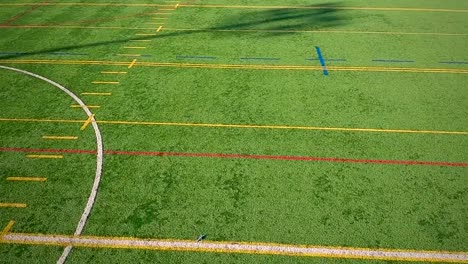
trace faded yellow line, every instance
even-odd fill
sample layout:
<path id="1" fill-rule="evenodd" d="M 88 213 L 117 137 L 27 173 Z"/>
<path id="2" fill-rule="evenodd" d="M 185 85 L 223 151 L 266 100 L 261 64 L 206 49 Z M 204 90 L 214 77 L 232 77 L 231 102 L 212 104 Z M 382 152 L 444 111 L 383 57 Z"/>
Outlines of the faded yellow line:
<path id="1" fill-rule="evenodd" d="M 131 27 L 109 26 L 85 26 L 63 25 L 8 25 L 6 26 L 0 26 L 0 28 L 17 28 L 19 29 L 24 28 L 28 29 L 32 28 L 36 28 L 49 29 L 47 28 L 56 29 L 85 29 L 114 30 L 148 30 L 152 28 L 142 27 Z"/>
<path id="2" fill-rule="evenodd" d="M 171 15 L 171 13 L 166 13 L 156 12 L 154 13 L 150 13 L 148 14 L 157 15 Z"/>
<path id="3" fill-rule="evenodd" d="M 83 107 L 92 108 L 100 108 L 100 106 L 94 105 L 87 105 L 83 106 L 79 105 L 72 105 L 69 107 L 74 108 L 85 108 Z"/>
<path id="4" fill-rule="evenodd" d="M 285 30 L 251 29 L 206 29 L 182 28 L 166 28 L 165 31 L 190 31 L 213 32 L 236 32 L 259 33 L 324 33 L 347 34 L 366 34 L 389 35 L 417 35 L 440 36 L 468 36 L 468 33 L 451 33 L 429 32 L 409 32 L 387 31 L 357 31 L 349 30 L 351 31 L 341 30 Z"/>
<path id="5" fill-rule="evenodd" d="M 75 140 L 79 138 L 76 136 L 42 136 L 43 139 L 58 140 Z"/>
<path id="6" fill-rule="evenodd" d="M 150 42 L 153 40 L 128 40 L 131 42 Z"/>
<path id="7" fill-rule="evenodd" d="M 144 24 L 155 25 L 163 25 L 166 23 L 157 23 L 149 22 Z"/>
<path id="8" fill-rule="evenodd" d="M 61 159 L 65 156 L 61 155 L 39 155 L 29 154 L 31 155 L 26 155 L 27 158 L 40 159 Z"/>
<path id="9" fill-rule="evenodd" d="M 10 181 L 28 181 L 39 182 L 43 182 L 47 181 L 47 178 L 41 177 L 7 177 L 7 180 Z"/>
<path id="10" fill-rule="evenodd" d="M 112 71 L 103 71 L 99 73 L 104 74 L 127 74 L 127 72 L 123 72 L 119 71 L 118 72 Z"/>
<path id="11" fill-rule="evenodd" d="M 90 92 L 84 92 L 80 94 L 83 95 L 89 95 L 104 96 L 110 96 L 113 94 L 111 93 L 106 93 Z"/>
<path id="12" fill-rule="evenodd" d="M 119 82 L 113 81 L 94 81 L 91 83 L 96 84 L 111 84 L 115 85 L 120 83 Z"/>
<path id="13" fill-rule="evenodd" d="M 10 232 L 10 231 L 14 225 L 16 221 L 10 220 L 3 230 L 0 233 L 0 238 L 1 240 L 3 236 Z"/>
<path id="14" fill-rule="evenodd" d="M 87 126 L 91 123 L 95 115 L 93 113 L 92 115 L 88 117 L 88 118 L 81 127 L 80 129 L 81 131 L 85 130 Z"/>
<path id="15" fill-rule="evenodd" d="M 335 30 L 286 30 L 240 29 L 208 29 L 174 28 L 166 28 L 166 30 L 179 31 L 189 31 L 212 32 L 235 32 L 258 33 L 320 33 L 343 34 L 361 34 L 394 35 L 410 35 L 433 36 L 459 36 L 463 37 L 468 36 L 468 33 L 452 33 L 430 32 L 403 32 L 381 31 L 357 31 Z M 27 29 L 34 28 L 41 28 L 46 29 L 50 28 L 61 29 L 88 29 L 111 30 L 151 30 L 154 28 L 145 28 L 123 27 L 115 27 L 93 26 L 81 26 L 59 25 L 10 25 L 6 26 L 0 26 L 0 28 L 23 28 Z M 137 34 L 135 35 L 152 36 L 152 34 Z"/>
<path id="16" fill-rule="evenodd" d="M 156 34 L 152 33 L 138 33 L 134 35 L 141 36 L 156 36 Z"/>
<path id="17" fill-rule="evenodd" d="M 169 18 L 153 18 L 151 19 L 158 20 L 166 20 Z"/>
<path id="18" fill-rule="evenodd" d="M 307 130 L 328 131 L 351 132 L 399 133 L 428 134 L 440 134 L 463 135 L 468 135 L 468 131 L 456 131 L 434 130 L 399 129 L 387 129 L 365 128 L 328 127 L 304 126 L 276 125 L 260 125 L 238 124 L 221 124 L 199 123 L 166 122 L 136 121 L 98 120 L 100 121 L 95 121 L 99 124 L 133 125 L 156 126 L 176 126 L 199 127 L 226 128 L 262 129 L 283 130 Z M 32 119 L 10 118 L 0 118 L 0 121 L 11 122 L 42 122 L 65 123 L 83 123 L 83 120 L 43 119 Z"/>
<path id="19" fill-rule="evenodd" d="M 0 203 L 0 208 L 23 208 L 27 207 L 27 205 L 23 203 Z"/>
<path id="20" fill-rule="evenodd" d="M 156 32 L 160 32 L 163 27 L 164 26 L 159 26 Z"/>
<path id="21" fill-rule="evenodd" d="M 140 54 L 116 54 L 117 56 L 130 57 L 139 57 L 142 55 Z"/>
<path id="22" fill-rule="evenodd" d="M 138 59 L 135 59 L 129 64 L 128 69 L 130 69 L 136 64 L 137 60 Z"/>
<path id="23" fill-rule="evenodd" d="M 129 49 L 146 49 L 146 47 L 136 46 L 125 46 L 122 48 Z"/>

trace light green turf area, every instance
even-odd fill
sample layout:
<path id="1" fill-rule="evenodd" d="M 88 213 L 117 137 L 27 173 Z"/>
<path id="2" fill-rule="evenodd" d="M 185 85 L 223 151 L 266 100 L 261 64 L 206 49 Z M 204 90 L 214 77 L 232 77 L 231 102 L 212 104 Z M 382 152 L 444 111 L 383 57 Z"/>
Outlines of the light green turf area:
<path id="1" fill-rule="evenodd" d="M 468 69 L 468 64 L 440 64 L 441 60 L 467 62 L 466 51 L 468 44 L 466 12 L 344 10 L 339 7 L 380 7 L 468 9 L 468 4 L 460 1 L 347 1 L 339 2 L 317 1 L 271 0 L 268 5 L 292 6 L 325 5 L 326 9 L 241 9 L 181 7 L 174 11 L 157 36 L 136 36 L 137 33 L 156 33 L 157 25 L 148 25 L 154 16 L 140 16 L 143 12 L 154 11 L 158 7 L 136 6 L 44 6 L 14 21 L 12 25 L 70 25 L 127 28 L 120 29 L 0 28 L 0 64 L 30 71 L 54 80 L 80 96 L 86 104 L 102 106 L 92 110 L 98 120 L 109 120 L 196 123 L 457 131 L 468 132 L 468 99 L 466 91 L 467 73 L 413 73 L 389 72 L 389 67 Z M 247 159 L 105 155 L 103 177 L 96 203 L 84 232 L 88 235 L 154 238 L 194 239 L 201 233 L 207 233 L 209 240 L 269 242 L 337 246 L 467 251 L 468 184 L 466 167 L 415 166 Z M 240 154 L 450 162 L 467 163 L 468 135 L 243 128 L 194 127 L 169 125 L 128 125 L 99 123 L 105 150 Z M 30 160 L 21 152 L 0 152 L 0 202 L 20 202 L 29 205 L 24 209 L 0 209 L 0 229 L 11 220 L 17 221 L 12 231 L 21 232 L 72 234 L 84 208 L 94 179 L 96 156 L 91 154 L 66 154 L 60 160 Z M 69 108 L 75 101 L 56 88 L 36 79 L 0 69 L 0 118 L 66 119 L 82 121 L 77 123 L 0 121 L 0 148 L 96 150 L 96 140 L 91 126 L 81 133 L 80 128 L 87 117 L 82 109 Z M 70 263 L 127 263 L 137 259 L 142 263 L 357 263 L 362 261 L 233 254 L 135 251 L 79 248 L 70 255 Z M 134 58 L 115 55 L 123 53 L 139 53 L 138 62 L 223 64 L 294 65 L 321 66 L 316 59 L 315 46 L 320 46 L 328 66 L 386 67 L 387 72 L 331 71 L 328 77 L 319 70 L 262 70 L 159 67 L 88 65 L 21 64 L 2 60 L 96 60 L 130 62 Z M 62 250 L 56 247 L 0 245 L 1 263 L 55 262 Z M 426 35 L 265 32 L 217 32 L 212 30 L 315 30 L 431 33 Z M 3 6 L 0 2 L 0 24 L 31 7 Z M 266 5 L 264 1 L 202 0 L 192 4 L 249 5 Z M 38 176 L 49 178 L 46 183 L 6 182 L 8 176 Z M 50 141 L 41 139 L 45 135 L 80 136 L 76 141 Z M 374 59 L 413 60 L 409 63 L 373 62 Z M 85 96 L 82 92 L 111 92 L 112 96 Z M 95 85 L 92 81 L 119 81 L 120 85 Z M 121 75 L 102 75 L 100 71 L 128 71 Z M 242 60 L 243 57 L 266 57 L 280 60 Z M 216 59 L 176 58 L 182 56 L 212 56 Z M 161 1 L 125 1 L 129 3 L 165 3 Z M 141 50 L 123 49 L 126 46 L 146 46 Z M 462 35 L 451 36 L 432 33 L 456 33 Z M 152 42 L 128 42 L 135 38 Z M 181 31 L 175 29 L 201 29 L 197 31 Z"/>

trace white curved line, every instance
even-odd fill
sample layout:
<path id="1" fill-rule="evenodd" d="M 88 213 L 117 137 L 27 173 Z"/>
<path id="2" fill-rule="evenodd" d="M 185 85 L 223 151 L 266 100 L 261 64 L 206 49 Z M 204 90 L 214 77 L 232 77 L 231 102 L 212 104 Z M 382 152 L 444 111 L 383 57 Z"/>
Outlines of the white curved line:
<path id="1" fill-rule="evenodd" d="M 84 110 L 88 117 L 91 117 L 91 123 L 95 132 L 97 148 L 96 172 L 94 181 L 92 189 L 85 208 L 76 228 L 74 235 L 81 235 L 83 229 L 86 223 L 95 201 L 100 182 L 102 172 L 103 154 L 103 150 L 102 137 L 98 126 L 94 117 L 92 113 L 82 100 L 69 90 L 63 86 L 51 80 L 36 74 L 23 70 L 15 68 L 3 66 L 0 65 L 0 68 L 8 70 L 14 71 L 28 75 L 42 80 L 58 88 L 67 94 L 75 100 L 81 107 Z M 64 250 L 61 256 L 56 263 L 60 264 L 64 263 L 68 255 L 72 248 L 70 244 Z"/>

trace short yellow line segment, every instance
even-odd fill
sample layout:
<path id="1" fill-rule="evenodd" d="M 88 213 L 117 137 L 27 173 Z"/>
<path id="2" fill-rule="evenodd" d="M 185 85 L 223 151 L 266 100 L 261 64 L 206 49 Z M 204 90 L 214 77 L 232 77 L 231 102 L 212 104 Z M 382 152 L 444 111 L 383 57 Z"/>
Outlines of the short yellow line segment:
<path id="1" fill-rule="evenodd" d="M 128 69 L 130 69 L 136 64 L 137 60 L 138 59 L 133 59 L 135 60 L 131 60 L 133 61 L 129 64 Z"/>
<path id="2" fill-rule="evenodd" d="M 159 26 L 156 32 L 160 32 L 163 27 L 164 26 Z"/>
<path id="3" fill-rule="evenodd" d="M 27 205 L 23 203 L 0 203 L 0 208 L 23 208 L 27 207 Z"/>
<path id="4" fill-rule="evenodd" d="M 114 84 L 119 84 L 119 82 L 113 81 L 94 81 L 91 83 L 96 84 L 111 84 L 116 85 Z"/>
<path id="5" fill-rule="evenodd" d="M 43 182 L 47 181 L 47 178 L 41 177 L 7 177 L 7 180 L 10 181 L 26 181 L 39 182 Z"/>
<path id="6" fill-rule="evenodd" d="M 61 159 L 65 156 L 61 155 L 41 155 L 29 154 L 31 155 L 26 155 L 27 158 L 40 159 Z"/>
<path id="7" fill-rule="evenodd" d="M 42 136 L 43 139 L 58 140 L 75 140 L 79 138 L 76 136 Z"/>
<path id="8" fill-rule="evenodd" d="M 85 130 L 87 126 L 91 123 L 94 118 L 95 115 L 93 113 L 92 115 L 88 117 L 88 118 L 81 127 L 80 129 L 81 131 Z"/>
<path id="9" fill-rule="evenodd" d="M 136 46 L 125 46 L 122 48 L 129 49 L 146 49 L 146 47 Z"/>
<path id="10" fill-rule="evenodd" d="M 113 94 L 111 93 L 105 93 L 89 92 L 84 92 L 80 94 L 83 95 L 89 95 L 104 96 L 110 96 Z"/>
<path id="11" fill-rule="evenodd" d="M 86 108 L 84 107 L 91 108 L 100 108 L 100 106 L 94 105 L 87 105 L 83 106 L 79 105 L 72 105 L 69 107 L 74 108 Z"/>
<path id="12" fill-rule="evenodd" d="M 117 71 L 102 71 L 101 74 L 127 74 L 127 72 L 123 72 L 119 71 L 115 72 Z"/>
<path id="13" fill-rule="evenodd" d="M 3 230 L 0 233 L 0 240 L 2 239 L 4 235 L 8 234 L 14 225 L 16 221 L 10 220 Z"/>

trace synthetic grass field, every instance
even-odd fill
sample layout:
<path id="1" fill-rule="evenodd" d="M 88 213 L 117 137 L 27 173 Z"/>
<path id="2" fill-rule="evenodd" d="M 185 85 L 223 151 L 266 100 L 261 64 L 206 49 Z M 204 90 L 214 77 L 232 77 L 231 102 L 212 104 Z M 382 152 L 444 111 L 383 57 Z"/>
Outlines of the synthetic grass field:
<path id="1" fill-rule="evenodd" d="M 0 263 L 64 263 L 90 263 L 321 263 L 468 262 L 468 55 L 468 1 L 452 0 L 362 0 L 340 1 L 271 0 L 117 1 L 60 1 L 0 1 Z M 78 97 L 78 101 L 61 89 L 60 85 Z M 194 242 L 202 234 L 208 235 L 202 242 Z M 93 184 L 98 194 L 92 199 Z M 91 212 L 84 218 L 85 207 Z"/>

